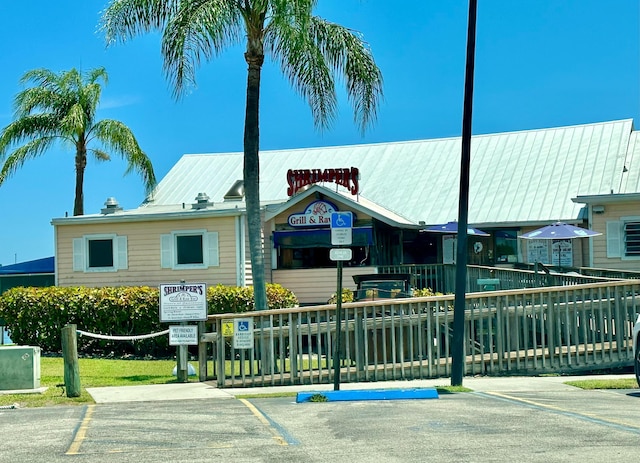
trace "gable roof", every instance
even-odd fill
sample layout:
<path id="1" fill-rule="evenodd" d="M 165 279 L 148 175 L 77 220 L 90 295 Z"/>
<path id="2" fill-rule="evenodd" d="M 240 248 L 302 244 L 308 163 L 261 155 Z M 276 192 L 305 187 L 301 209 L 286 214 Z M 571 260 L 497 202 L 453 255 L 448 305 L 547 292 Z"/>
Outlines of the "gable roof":
<path id="1" fill-rule="evenodd" d="M 570 200 L 578 196 L 610 193 L 621 188 L 638 190 L 640 186 L 640 139 L 633 129 L 633 120 L 622 120 L 572 126 L 473 136 L 471 146 L 469 205 L 469 223 L 477 225 L 488 224 L 535 224 L 559 220 L 580 221 L 582 206 Z M 288 169 L 325 169 L 355 166 L 360 170 L 360 199 L 417 225 L 422 220 L 428 225 L 448 222 L 457 218 L 461 143 L 461 137 L 360 145 L 265 151 L 260 152 L 261 175 L 260 192 L 262 203 L 282 203 L 288 201 L 286 175 Z M 225 194 L 235 181 L 242 178 L 243 153 L 222 153 L 218 154 L 188 154 L 183 156 L 160 182 L 144 205 L 150 211 L 158 207 L 192 202 L 198 192 L 206 192 L 216 205 L 222 202 Z M 622 174 L 628 148 L 632 149 L 637 169 L 622 182 Z M 331 188 L 340 192 L 342 188 L 331 184 Z"/>

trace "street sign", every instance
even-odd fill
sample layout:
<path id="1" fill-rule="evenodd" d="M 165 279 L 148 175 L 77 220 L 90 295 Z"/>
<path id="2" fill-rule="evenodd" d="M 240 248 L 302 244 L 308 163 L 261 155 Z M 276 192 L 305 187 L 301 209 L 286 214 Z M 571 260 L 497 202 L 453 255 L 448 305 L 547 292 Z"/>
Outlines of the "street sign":
<path id="1" fill-rule="evenodd" d="M 234 318 L 233 346 L 236 349 L 251 349 L 254 347 L 253 330 L 253 318 Z"/>
<path id="2" fill-rule="evenodd" d="M 352 245 L 352 236 L 353 216 L 350 211 L 342 211 L 340 212 L 333 212 L 331 215 L 331 245 Z"/>
<path id="3" fill-rule="evenodd" d="M 198 327 L 195 325 L 173 325 L 169 327 L 169 345 L 173 346 L 188 345 L 198 345 Z"/>
<path id="4" fill-rule="evenodd" d="M 331 248 L 330 251 L 330 261 L 350 261 L 352 258 L 352 250 L 349 248 Z"/>

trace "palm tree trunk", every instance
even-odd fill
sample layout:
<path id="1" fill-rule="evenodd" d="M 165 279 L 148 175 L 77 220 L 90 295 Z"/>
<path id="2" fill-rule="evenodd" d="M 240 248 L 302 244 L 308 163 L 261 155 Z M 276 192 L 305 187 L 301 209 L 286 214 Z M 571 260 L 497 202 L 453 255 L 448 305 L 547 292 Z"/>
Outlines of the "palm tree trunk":
<path id="1" fill-rule="evenodd" d="M 84 205 L 83 190 L 84 174 L 86 166 L 86 151 L 78 148 L 76 152 L 75 167 L 76 175 L 75 192 L 74 207 L 73 216 L 84 215 Z"/>
<path id="2" fill-rule="evenodd" d="M 267 305 L 264 260 L 264 254 L 262 242 L 262 223 L 260 206 L 259 183 L 259 102 L 261 69 L 264 59 L 264 54 L 245 53 L 245 58 L 248 64 L 248 70 L 244 142 L 244 168 L 243 172 L 246 203 L 250 253 L 254 293 L 255 310 L 267 310 Z"/>

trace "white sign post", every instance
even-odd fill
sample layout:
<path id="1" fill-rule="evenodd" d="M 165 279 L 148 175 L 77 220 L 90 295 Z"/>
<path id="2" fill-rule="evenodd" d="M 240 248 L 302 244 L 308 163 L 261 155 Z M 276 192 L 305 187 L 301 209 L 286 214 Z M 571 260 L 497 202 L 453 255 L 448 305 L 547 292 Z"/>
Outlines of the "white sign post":
<path id="1" fill-rule="evenodd" d="M 186 321 L 206 321 L 208 315 L 207 311 L 206 284 L 202 283 L 188 283 L 183 282 L 175 284 L 161 284 L 159 307 L 160 322 L 180 322 L 181 326 L 170 326 L 170 345 L 177 345 L 177 382 L 188 382 L 187 345 L 197 345 L 198 337 L 197 326 L 187 326 Z M 175 344 L 171 344 L 172 338 L 172 331 L 174 340 Z M 192 341 L 195 334 L 195 342 Z"/>
<path id="2" fill-rule="evenodd" d="M 351 260 L 351 249 L 343 249 L 337 248 L 330 251 L 330 259 L 337 261 L 337 283 L 336 324 L 336 335 L 333 359 L 334 377 L 334 390 L 339 390 L 340 386 L 340 347 L 341 343 L 342 303 L 342 278 L 343 260 Z M 352 237 L 353 215 L 350 211 L 342 211 L 331 213 L 331 244 L 338 246 L 348 246 L 352 244 Z"/>

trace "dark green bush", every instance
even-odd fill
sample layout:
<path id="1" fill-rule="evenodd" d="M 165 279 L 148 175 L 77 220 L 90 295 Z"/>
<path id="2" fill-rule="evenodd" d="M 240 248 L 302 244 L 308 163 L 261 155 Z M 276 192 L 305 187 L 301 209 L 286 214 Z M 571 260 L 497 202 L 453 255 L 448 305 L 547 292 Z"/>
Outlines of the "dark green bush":
<path id="1" fill-rule="evenodd" d="M 76 324 L 79 330 L 100 334 L 129 336 L 154 333 L 166 329 L 168 325 L 159 323 L 159 288 L 147 287 L 116 287 L 94 288 L 77 287 L 65 288 L 58 287 L 32 288 L 11 288 L 0 296 L 0 318 L 4 318 L 10 331 L 12 340 L 17 344 L 38 346 L 45 352 L 59 352 L 61 348 L 61 328 L 67 324 Z M 83 354 L 105 355 L 113 353 L 116 357 L 128 354 L 139 356 L 146 355 L 161 357 L 173 355 L 175 348 L 168 345 L 168 335 L 134 341 L 99 340 L 91 337 L 78 336 L 78 351 Z M 253 288 L 227 287 L 221 285 L 208 288 L 207 295 L 209 314 L 246 312 L 253 310 Z M 269 308 L 294 307 L 298 302 L 294 294 L 279 285 L 267 284 L 267 293 Z"/>

